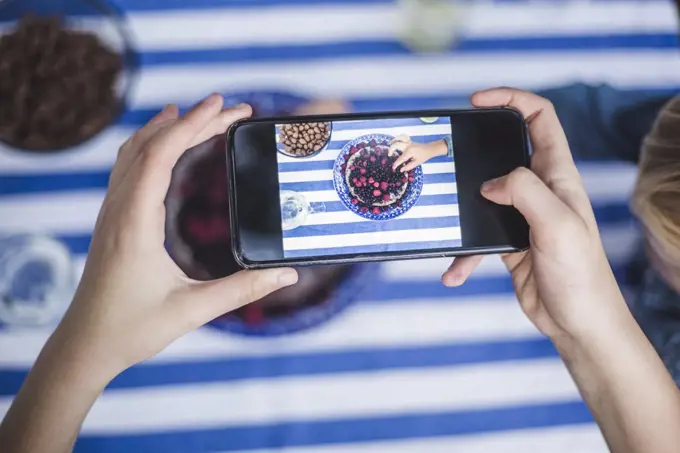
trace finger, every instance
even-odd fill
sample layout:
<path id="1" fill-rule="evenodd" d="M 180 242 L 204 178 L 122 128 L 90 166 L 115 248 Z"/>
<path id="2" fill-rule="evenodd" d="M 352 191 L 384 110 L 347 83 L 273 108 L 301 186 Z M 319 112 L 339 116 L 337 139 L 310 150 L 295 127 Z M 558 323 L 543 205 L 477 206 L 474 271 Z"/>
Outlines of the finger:
<path id="1" fill-rule="evenodd" d="M 407 147 L 409 145 L 403 142 L 392 142 L 388 150 L 388 156 L 390 157 L 396 153 L 397 152 L 401 152 L 405 150 Z"/>
<path id="2" fill-rule="evenodd" d="M 404 134 L 401 134 L 397 136 L 392 140 L 392 143 L 399 142 L 401 142 L 409 144 L 413 141 L 411 139 L 408 135 Z"/>
<path id="3" fill-rule="evenodd" d="M 533 147 L 535 152 L 550 154 L 554 158 L 563 162 L 574 164 L 564 132 L 551 102 L 544 98 L 532 93 L 512 88 L 497 88 L 474 93 L 471 99 L 472 104 L 477 107 L 497 107 L 502 106 L 514 108 L 522 114 L 528 124 Z"/>
<path id="4" fill-rule="evenodd" d="M 138 181 L 140 186 L 137 192 L 140 197 L 139 202 L 155 205 L 162 203 L 165 198 L 170 182 L 174 166 L 183 153 L 197 141 L 217 131 L 225 130 L 237 120 L 248 117 L 252 112 L 250 106 L 244 105 L 228 109 L 223 112 L 214 110 L 216 106 L 221 107 L 221 96 L 217 104 L 204 103 L 173 124 L 162 134 L 158 134 L 147 146 L 144 151 L 144 155 L 140 156 Z M 173 137 L 178 139 L 173 142 Z"/>
<path id="5" fill-rule="evenodd" d="M 478 107 L 507 106 L 519 111 L 527 121 L 533 150 L 531 168 L 557 196 L 578 213 L 590 224 L 595 223 L 588 197 L 573 159 L 567 140 L 552 103 L 546 99 L 532 93 L 510 88 L 498 88 L 475 93 L 472 97 L 472 104 Z"/>
<path id="6" fill-rule="evenodd" d="M 481 262 L 484 256 L 478 255 L 473 256 L 459 257 L 455 258 L 448 270 L 442 275 L 442 282 L 445 286 L 454 287 L 462 285 Z"/>
<path id="7" fill-rule="evenodd" d="M 402 173 L 406 173 L 414 169 L 423 163 L 418 159 L 414 158 L 407 163 L 407 164 L 402 167 L 401 171 Z"/>
<path id="8" fill-rule="evenodd" d="M 395 170 L 401 165 L 407 162 L 413 158 L 413 153 L 412 149 L 409 149 L 404 152 L 397 158 L 393 164 L 392 168 Z"/>
<path id="9" fill-rule="evenodd" d="M 295 284 L 299 278 L 295 269 L 285 268 L 280 269 L 274 269 L 250 271 L 242 271 L 238 273 L 221 279 L 208 282 L 198 282 L 179 303 L 181 312 L 190 319 L 191 327 L 198 327 L 222 315 L 262 298 L 279 289 Z"/>
<path id="10" fill-rule="evenodd" d="M 112 171 L 109 181 L 109 189 L 115 188 L 120 182 L 138 156 L 139 152 L 157 132 L 170 122 L 176 120 L 179 114 L 178 108 L 175 104 L 165 105 L 164 109 L 155 116 L 143 127 L 134 134 L 123 144 L 119 150 L 117 159 Z"/>
<path id="11" fill-rule="evenodd" d="M 229 127 L 234 121 L 234 113 L 233 109 L 225 109 L 205 127 L 205 129 L 198 134 L 189 146 L 189 148 L 196 146 L 208 140 L 217 135 L 225 133 Z M 244 104 L 233 108 L 243 109 L 245 111 L 249 111 L 248 116 L 252 113 L 251 107 Z"/>
<path id="12" fill-rule="evenodd" d="M 559 225 L 575 216 L 574 212 L 554 194 L 538 176 L 527 168 L 521 167 L 503 177 L 488 181 L 482 186 L 482 195 L 489 200 L 498 204 L 513 206 L 524 216 L 537 238 L 543 235 L 552 236 Z"/>

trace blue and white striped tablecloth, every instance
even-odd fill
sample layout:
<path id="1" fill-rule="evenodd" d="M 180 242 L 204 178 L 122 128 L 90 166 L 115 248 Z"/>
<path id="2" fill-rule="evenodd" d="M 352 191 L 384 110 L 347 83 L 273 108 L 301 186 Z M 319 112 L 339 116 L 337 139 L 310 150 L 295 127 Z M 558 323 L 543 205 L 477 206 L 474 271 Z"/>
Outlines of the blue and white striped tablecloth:
<path id="1" fill-rule="evenodd" d="M 420 196 L 412 208 L 397 218 L 384 221 L 369 220 L 352 212 L 343 205 L 333 183 L 333 166 L 343 148 L 349 141 L 368 134 L 382 134 L 392 137 L 407 135 L 416 143 L 431 143 L 451 136 L 450 118 L 440 118 L 429 124 L 417 118 L 381 119 L 333 122 L 329 145 L 321 152 L 308 158 L 294 158 L 279 153 L 278 158 L 280 190 L 298 192 L 314 206 L 323 206 L 323 211 L 313 213 L 307 217 L 303 225 L 283 232 L 283 248 L 285 257 L 312 256 L 440 248 L 461 246 L 461 240 L 455 167 L 453 160 L 447 157 L 435 157 L 422 165 L 423 177 L 423 188 Z"/>
<path id="2" fill-rule="evenodd" d="M 465 287 L 446 290 L 438 280 L 448 261 L 387 262 L 356 303 L 319 327 L 280 338 L 250 338 L 205 327 L 180 339 L 159 356 L 122 374 L 106 389 L 85 422 L 76 451 L 85 453 L 134 452 L 160 453 L 271 452 L 284 448 L 288 453 L 411 452 L 603 452 L 607 449 L 556 352 L 526 319 L 516 304 L 511 284 L 498 258 L 487 259 Z M 117 148 L 131 132 L 170 101 L 187 106 L 213 91 L 290 90 L 311 97 L 344 98 L 361 111 L 443 108 L 465 105 L 472 90 L 500 84 L 536 89 L 574 82 L 608 83 L 623 89 L 676 90 L 680 85 L 676 14 L 670 0 L 471 1 L 459 47 L 441 54 L 414 55 L 397 41 L 400 19 L 393 0 L 115 0 L 126 15 L 140 53 L 141 71 L 124 118 L 93 141 L 59 155 L 37 157 L 0 146 L 0 231 L 44 231 L 66 242 L 81 269 Z M 611 262 L 622 265 L 637 237 L 625 204 L 636 170 L 622 164 L 583 165 L 584 181 L 593 200 Z M 47 329 L 0 329 L 0 413 L 4 413 L 51 330 Z"/>

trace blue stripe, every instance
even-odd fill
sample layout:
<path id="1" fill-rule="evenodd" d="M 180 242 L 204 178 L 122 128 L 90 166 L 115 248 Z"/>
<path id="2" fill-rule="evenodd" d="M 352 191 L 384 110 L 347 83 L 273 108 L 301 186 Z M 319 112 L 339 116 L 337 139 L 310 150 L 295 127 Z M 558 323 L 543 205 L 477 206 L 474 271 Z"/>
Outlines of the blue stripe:
<path id="1" fill-rule="evenodd" d="M 141 66 L 210 64 L 239 63 L 277 61 L 287 62 L 360 57 L 375 57 L 408 56 L 414 52 L 396 40 L 375 40 L 316 44 L 263 46 L 173 51 L 144 52 L 140 56 Z M 676 49 L 678 45 L 678 37 L 673 33 L 648 34 L 638 33 L 636 34 L 561 36 L 543 36 L 535 37 L 470 39 L 461 41 L 449 49 L 451 55 L 481 54 L 488 52 L 572 52 L 612 50 L 617 49 Z"/>
<path id="2" fill-rule="evenodd" d="M 342 234 L 382 232 L 406 230 L 416 230 L 424 228 L 447 228 L 460 226 L 460 221 L 458 215 L 453 215 L 445 217 L 414 219 L 395 219 L 385 222 L 376 222 L 372 221 L 345 223 L 341 223 L 326 225 L 318 225 L 302 226 L 289 231 L 284 231 L 283 238 L 296 238 L 312 236 L 324 236 Z"/>
<path id="3" fill-rule="evenodd" d="M 281 190 L 291 190 L 299 192 L 317 191 L 328 190 L 335 191 L 334 185 L 332 180 L 325 180 L 323 181 L 305 181 L 285 183 L 280 183 L 279 185 Z M 451 183 L 456 182 L 456 177 L 455 173 L 442 173 L 440 174 L 427 174 L 423 176 L 424 184 L 445 183 Z"/>
<path id="4" fill-rule="evenodd" d="M 65 173 L 33 174 L 0 175 L 0 196 L 57 191 L 66 191 L 96 188 L 105 188 L 108 186 L 109 170 L 105 171 L 96 171 Z"/>
<path id="5" fill-rule="evenodd" d="M 224 382 L 293 376 L 314 376 L 343 373 L 380 371 L 400 369 L 434 368 L 496 362 L 540 359 L 558 357 L 557 353 L 550 341 L 544 337 L 535 339 L 485 342 L 468 342 L 460 344 L 450 344 L 314 353 L 306 353 L 257 357 L 185 360 L 180 363 L 168 363 L 162 364 L 150 363 L 132 367 L 117 377 L 107 386 L 107 390 L 116 389 L 151 387 L 195 383 Z M 17 393 L 29 370 L 0 369 L 0 396 L 10 396 Z"/>
<path id="6" fill-rule="evenodd" d="M 387 252 L 397 252 L 413 250 L 426 250 L 461 247 L 461 240 L 447 240 L 443 241 L 429 241 L 405 243 L 388 244 L 353 246 L 296 250 L 285 250 L 283 255 L 287 258 L 316 257 L 341 255 L 352 254 L 361 254 Z"/>
<path id="7" fill-rule="evenodd" d="M 278 164 L 279 172 L 302 171 L 325 170 L 333 170 L 335 160 L 307 161 L 301 159 L 291 162 L 281 162 Z M 427 163 L 443 163 L 452 162 L 452 159 L 446 156 L 439 156 L 429 160 Z M 417 137 L 413 137 L 415 142 L 430 142 L 438 139 L 433 137 L 439 137 L 438 136 Z"/>
<path id="8" fill-rule="evenodd" d="M 582 401 L 570 401 L 478 410 L 416 413 L 328 420 L 304 420 L 292 422 L 283 421 L 271 424 L 185 430 L 181 429 L 152 433 L 109 435 L 81 435 L 73 452 L 127 452 L 166 453 L 170 451 L 182 451 L 186 453 L 205 453 L 217 451 L 231 451 L 273 449 L 286 447 L 358 443 L 364 442 L 466 435 L 556 426 L 589 424 L 593 422 L 590 412 Z M 224 410 L 238 411 L 237 407 Z"/>

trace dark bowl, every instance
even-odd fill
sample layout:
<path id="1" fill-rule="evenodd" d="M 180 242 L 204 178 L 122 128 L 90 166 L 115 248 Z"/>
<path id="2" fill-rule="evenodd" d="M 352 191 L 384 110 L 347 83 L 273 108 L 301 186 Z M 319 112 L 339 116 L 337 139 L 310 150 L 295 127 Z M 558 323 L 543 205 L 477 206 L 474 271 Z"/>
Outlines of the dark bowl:
<path id="1" fill-rule="evenodd" d="M 138 67 L 137 59 L 123 14 L 111 4 L 100 0 L 0 0 L 0 42 L 3 46 L 3 58 L 0 62 L 0 141 L 12 148 L 22 151 L 49 153 L 65 150 L 87 142 L 116 121 L 125 110 Z M 29 128 L 24 113 L 32 115 Z M 64 94 L 66 89 L 72 89 L 73 95 Z M 31 28 L 18 28 L 29 23 Z"/>

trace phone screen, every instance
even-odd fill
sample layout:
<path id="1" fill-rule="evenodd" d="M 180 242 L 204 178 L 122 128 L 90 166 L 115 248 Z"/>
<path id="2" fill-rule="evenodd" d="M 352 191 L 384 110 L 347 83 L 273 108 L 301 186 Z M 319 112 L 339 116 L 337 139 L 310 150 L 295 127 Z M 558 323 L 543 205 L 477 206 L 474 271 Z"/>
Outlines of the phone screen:
<path id="1" fill-rule="evenodd" d="M 331 262 L 337 260 L 429 254 L 503 247 L 516 250 L 523 240 L 517 226 L 528 233 L 522 218 L 505 207 L 493 207 L 479 196 L 479 188 L 484 180 L 504 174 L 527 162 L 528 154 L 523 121 L 514 111 L 502 109 L 486 112 L 487 117 L 479 113 L 425 112 L 418 114 L 398 114 L 256 120 L 239 125 L 230 135 L 232 166 L 232 220 L 237 231 L 236 246 L 244 262 L 262 264 L 277 262 Z"/>
<path id="2" fill-rule="evenodd" d="M 283 258 L 305 258 L 353 253 L 372 253 L 453 248 L 462 246 L 451 124 L 450 117 L 420 118 L 401 118 L 276 124 L 275 132 L 282 227 Z"/>

